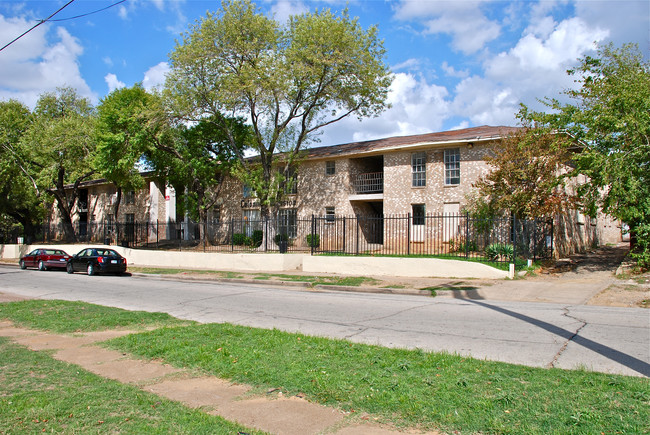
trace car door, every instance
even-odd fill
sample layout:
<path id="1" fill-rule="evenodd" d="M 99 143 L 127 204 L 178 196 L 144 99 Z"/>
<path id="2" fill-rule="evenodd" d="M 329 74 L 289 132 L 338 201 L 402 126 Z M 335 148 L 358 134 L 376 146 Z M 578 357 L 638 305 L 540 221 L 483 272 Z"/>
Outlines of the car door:
<path id="1" fill-rule="evenodd" d="M 29 267 L 36 267 L 38 257 L 41 251 L 40 249 L 36 249 L 29 254 L 28 255 L 24 260 L 26 265 Z"/>
<path id="2" fill-rule="evenodd" d="M 86 270 L 86 266 L 90 249 L 86 249 L 78 254 L 78 255 L 73 261 L 73 267 L 74 271 L 84 271 Z"/>

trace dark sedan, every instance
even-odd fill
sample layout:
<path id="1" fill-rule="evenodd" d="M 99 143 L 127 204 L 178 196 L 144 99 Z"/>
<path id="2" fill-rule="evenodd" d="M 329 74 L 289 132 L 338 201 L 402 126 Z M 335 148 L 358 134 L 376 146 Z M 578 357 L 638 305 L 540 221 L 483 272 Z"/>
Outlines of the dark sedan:
<path id="1" fill-rule="evenodd" d="M 19 263 L 21 269 L 25 269 L 28 267 L 36 267 L 42 271 L 52 268 L 58 268 L 65 269 L 67 262 L 71 257 L 64 251 L 59 249 L 49 249 L 39 248 L 32 251 L 28 254 L 20 258 Z"/>
<path id="2" fill-rule="evenodd" d="M 81 251 L 69 259 L 67 263 L 67 272 L 71 274 L 78 271 L 85 271 L 89 275 L 94 275 L 98 273 L 109 273 L 122 274 L 126 272 L 127 266 L 127 260 L 115 251 L 111 249 L 99 248 L 88 248 Z"/>

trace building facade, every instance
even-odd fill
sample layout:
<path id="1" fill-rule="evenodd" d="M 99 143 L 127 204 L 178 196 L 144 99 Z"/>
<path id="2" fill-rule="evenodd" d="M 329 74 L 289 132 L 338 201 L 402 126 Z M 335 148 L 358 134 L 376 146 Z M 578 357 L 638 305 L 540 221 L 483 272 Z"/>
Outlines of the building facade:
<path id="1" fill-rule="evenodd" d="M 498 147 L 501 139 L 518 128 L 483 126 L 452 131 L 382 139 L 308 149 L 296 170 L 294 187 L 278 206 L 277 214 L 289 224 L 315 216 L 333 220 L 340 216 L 409 216 L 409 228 L 390 232 L 392 238 L 407 238 L 411 242 L 423 242 L 431 236 L 422 224 L 426 215 L 458 216 L 474 190 L 473 184 L 490 169 L 484 159 Z M 177 215 L 174 190 L 157 180 L 148 179 L 147 188 L 137 192 L 126 192 L 121 203 L 118 221 L 166 225 L 164 231 L 149 229 L 149 237 L 180 237 L 186 239 L 198 237 L 187 218 Z M 238 180 L 231 178 L 225 180 L 215 206 L 207 213 L 212 235 L 228 233 L 220 225 L 235 221 L 258 222 L 260 217 L 260 208 L 253 192 Z M 568 212 L 558 229 L 575 244 L 568 243 L 565 252 L 601 243 L 610 243 L 622 240 L 620 224 L 603 216 L 592 220 L 576 212 Z M 80 222 L 111 222 L 116 190 L 111 184 L 98 180 L 82 184 L 84 193 L 75 217 Z M 454 238 L 459 224 L 452 219 L 441 221 L 442 242 L 448 242 Z M 392 243 L 383 231 L 365 232 L 364 237 L 370 237 L 383 244 Z M 250 233 L 257 227 L 253 226 L 239 230 Z M 215 244 L 220 242 L 215 235 Z"/>

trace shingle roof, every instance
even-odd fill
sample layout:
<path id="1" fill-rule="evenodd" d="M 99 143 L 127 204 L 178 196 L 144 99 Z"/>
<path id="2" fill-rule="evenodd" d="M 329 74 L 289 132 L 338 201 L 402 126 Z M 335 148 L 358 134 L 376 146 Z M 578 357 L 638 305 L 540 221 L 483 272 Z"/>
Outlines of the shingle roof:
<path id="1" fill-rule="evenodd" d="M 397 148 L 404 146 L 421 144 L 431 145 L 455 142 L 469 142 L 474 141 L 500 138 L 520 129 L 519 127 L 497 126 L 481 126 L 464 129 L 406 136 L 392 137 L 360 142 L 355 142 L 337 145 L 311 148 L 306 150 L 306 157 L 311 159 L 333 157 L 359 153 L 367 153 L 375 151 L 380 151 L 389 148 Z"/>

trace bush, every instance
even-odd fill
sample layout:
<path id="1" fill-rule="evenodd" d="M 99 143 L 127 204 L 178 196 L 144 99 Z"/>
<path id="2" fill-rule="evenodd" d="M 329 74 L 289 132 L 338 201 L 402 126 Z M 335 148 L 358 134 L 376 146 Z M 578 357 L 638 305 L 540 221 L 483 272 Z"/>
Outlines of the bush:
<path id="1" fill-rule="evenodd" d="M 513 245 L 505 243 L 493 243 L 488 246 L 485 251 L 485 255 L 491 261 L 496 261 L 509 259 L 512 260 L 514 256 L 514 249 Z"/>
<path id="2" fill-rule="evenodd" d="M 251 245 L 253 248 L 257 248 L 262 245 L 263 237 L 263 230 L 254 230 L 252 234 L 251 241 Z"/>
<path id="3" fill-rule="evenodd" d="M 241 246 L 246 245 L 250 243 L 250 240 L 245 234 L 241 233 L 234 233 L 233 236 L 232 241 L 233 245 Z"/>
<path id="4" fill-rule="evenodd" d="M 462 237 L 457 239 L 450 239 L 449 242 L 450 248 L 450 252 L 469 252 L 478 251 L 477 243 L 473 240 L 465 241 Z"/>
<path id="5" fill-rule="evenodd" d="M 282 233 L 278 233 L 274 238 L 274 240 L 277 246 L 278 245 L 281 243 L 279 242 L 288 242 L 289 239 L 287 234 Z"/>
<path id="6" fill-rule="evenodd" d="M 308 234 L 306 237 L 306 241 L 308 246 L 314 248 L 318 248 L 320 245 L 320 236 L 317 234 Z"/>
<path id="7" fill-rule="evenodd" d="M 650 224 L 639 224 L 635 229 L 636 245 L 632 248 L 631 257 L 637 261 L 638 267 L 642 270 L 650 268 Z"/>

